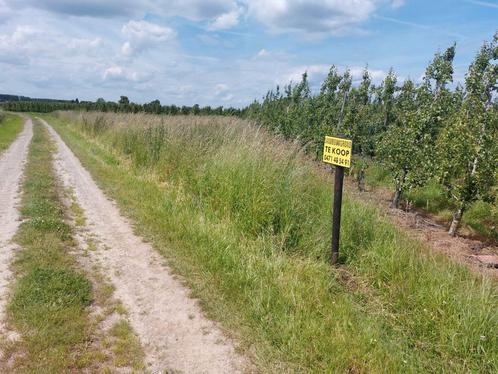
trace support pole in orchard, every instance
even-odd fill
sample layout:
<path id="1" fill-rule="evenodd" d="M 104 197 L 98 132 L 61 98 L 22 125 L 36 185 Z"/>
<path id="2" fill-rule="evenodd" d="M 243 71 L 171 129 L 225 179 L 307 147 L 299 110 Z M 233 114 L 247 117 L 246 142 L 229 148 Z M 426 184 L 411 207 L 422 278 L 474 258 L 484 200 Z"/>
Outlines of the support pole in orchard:
<path id="1" fill-rule="evenodd" d="M 352 141 L 348 139 L 326 136 L 324 144 L 323 161 L 335 165 L 334 191 L 333 202 L 332 227 L 331 250 L 331 263 L 335 266 L 338 262 L 339 257 L 340 229 L 344 173 L 344 169 L 350 167 L 351 163 L 352 145 Z"/>

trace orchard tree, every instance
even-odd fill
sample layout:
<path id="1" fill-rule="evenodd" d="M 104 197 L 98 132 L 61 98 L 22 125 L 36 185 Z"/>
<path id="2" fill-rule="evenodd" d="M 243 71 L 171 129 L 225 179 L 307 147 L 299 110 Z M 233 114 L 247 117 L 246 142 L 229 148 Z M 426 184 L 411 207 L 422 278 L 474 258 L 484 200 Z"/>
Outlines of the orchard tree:
<path id="1" fill-rule="evenodd" d="M 341 132 L 343 128 L 343 122 L 345 115 L 346 107 L 348 103 L 349 97 L 350 92 L 352 84 L 352 78 L 349 69 L 344 73 L 339 86 L 339 94 L 341 98 L 340 101 L 340 109 L 337 127 Z"/>
<path id="2" fill-rule="evenodd" d="M 350 100 L 345 117 L 344 134 L 353 141 L 353 153 L 355 154 L 352 165 L 351 172 L 355 179 L 360 193 L 365 190 L 364 184 L 365 174 L 368 165 L 366 158 L 373 153 L 373 144 L 374 140 L 373 131 L 371 97 L 372 84 L 370 75 L 367 68 L 363 71 L 362 80 L 358 87 L 352 89 L 350 95 Z"/>
<path id="3" fill-rule="evenodd" d="M 455 51 L 456 45 L 455 43 L 450 47 L 443 53 L 437 52 L 432 62 L 428 66 L 426 70 L 425 77 L 425 81 L 430 85 L 431 80 L 434 81 L 434 86 L 433 91 L 435 99 L 437 99 L 446 87 L 448 83 L 453 81 L 453 62 L 455 55 Z"/>
<path id="4" fill-rule="evenodd" d="M 391 208 L 398 208 L 403 193 L 408 189 L 424 185 L 435 173 L 435 161 L 434 150 L 437 137 L 443 127 L 444 121 L 453 110 L 453 95 L 447 88 L 447 84 L 452 82 L 453 68 L 452 64 L 455 54 L 455 44 L 442 53 L 438 52 L 427 68 L 423 84 L 416 89 L 410 79 L 404 83 L 398 99 L 395 125 L 389 127 L 384 134 L 379 146 L 379 153 L 384 164 L 391 170 L 395 184 L 395 193 L 391 204 Z"/>
<path id="5" fill-rule="evenodd" d="M 406 80 L 400 90 L 400 93 L 396 103 L 396 120 L 382 136 L 378 146 L 378 154 L 382 162 L 390 171 L 393 177 L 395 186 L 395 191 L 393 199 L 391 203 L 391 208 L 398 208 L 403 194 L 407 189 L 421 185 L 426 179 L 423 166 L 425 161 L 428 157 L 426 147 L 420 147 L 421 143 L 429 140 L 429 135 L 424 132 L 424 128 L 419 120 L 417 111 L 413 110 L 415 107 L 416 90 L 412 80 Z"/>
<path id="6" fill-rule="evenodd" d="M 492 201 L 495 197 L 492 192 L 492 187 L 497 184 L 498 154 L 498 112 L 496 104 L 492 101 L 498 90 L 498 32 L 490 43 L 485 43 L 470 66 L 466 78 L 466 91 L 463 101 L 462 109 L 455 115 L 451 117 L 450 121 L 438 140 L 440 178 L 449 196 L 455 203 L 457 207 L 448 233 L 453 236 L 457 233 L 463 214 L 470 204 L 478 199 Z"/>
<path id="7" fill-rule="evenodd" d="M 328 74 L 320 89 L 320 93 L 317 98 L 317 109 L 319 120 L 319 130 L 314 138 L 317 143 L 322 143 L 324 135 L 333 134 L 337 132 L 340 95 L 339 88 L 343 78 L 338 72 L 334 64 L 330 69 Z"/>
<path id="8" fill-rule="evenodd" d="M 380 95 L 380 100 L 382 104 L 383 119 L 383 123 L 382 130 L 385 131 L 394 120 L 394 116 L 393 111 L 395 95 L 397 87 L 396 88 L 397 79 L 396 75 L 391 67 L 388 74 L 384 80 L 381 88 Z"/>

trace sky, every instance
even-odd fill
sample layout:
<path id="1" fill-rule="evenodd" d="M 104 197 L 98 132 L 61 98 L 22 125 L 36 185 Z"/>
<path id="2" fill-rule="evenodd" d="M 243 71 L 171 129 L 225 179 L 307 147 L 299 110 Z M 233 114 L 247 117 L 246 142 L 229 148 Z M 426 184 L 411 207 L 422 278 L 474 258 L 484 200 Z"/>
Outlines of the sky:
<path id="1" fill-rule="evenodd" d="M 367 65 L 375 84 L 379 83 L 392 66 L 400 78 L 419 80 L 436 51 L 442 51 L 456 41 L 455 81 L 463 81 L 467 67 L 484 41 L 489 40 L 498 29 L 498 0 L 199 0 L 0 0 L 0 93 L 49 98 L 91 100 L 101 97 L 116 102 L 122 94 L 141 104 L 158 98 L 162 104 L 227 106 L 242 107 L 257 99 L 261 99 L 268 90 L 298 79 L 307 70 L 313 90 L 317 90 L 333 63 L 341 71 L 349 69 L 357 80 Z"/>

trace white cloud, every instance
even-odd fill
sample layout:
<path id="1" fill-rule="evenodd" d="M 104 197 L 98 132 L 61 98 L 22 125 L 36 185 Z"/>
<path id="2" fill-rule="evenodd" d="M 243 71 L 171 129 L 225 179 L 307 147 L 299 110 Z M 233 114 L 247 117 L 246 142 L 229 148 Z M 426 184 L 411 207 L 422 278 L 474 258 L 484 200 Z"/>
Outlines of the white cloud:
<path id="1" fill-rule="evenodd" d="M 36 52 L 40 52 L 40 48 L 35 41 L 38 33 L 36 29 L 31 26 L 26 26 L 22 25 L 16 27 L 12 34 L 0 35 L 0 62 L 8 64 L 19 65 L 25 65 L 29 63 L 32 55 Z"/>
<path id="2" fill-rule="evenodd" d="M 392 0 L 391 2 L 391 6 L 394 8 L 398 8 L 404 5 L 405 4 L 405 0 Z"/>
<path id="3" fill-rule="evenodd" d="M 21 25 L 16 27 L 15 31 L 13 32 L 11 36 L 5 36 L 7 35 L 0 36 L 0 44 L 7 45 L 14 47 L 22 47 L 32 40 L 33 36 L 38 33 L 38 30 L 28 25 Z"/>
<path id="4" fill-rule="evenodd" d="M 104 70 L 103 75 L 103 80 L 123 80 L 136 82 L 141 78 L 139 74 L 135 71 L 129 69 L 123 68 L 125 67 L 115 65 L 108 68 Z"/>
<path id="5" fill-rule="evenodd" d="M 300 81 L 304 72 L 307 72 L 308 76 L 308 80 L 311 82 L 320 81 L 326 76 L 331 66 L 322 64 L 318 64 L 316 65 L 311 65 L 294 67 L 290 69 L 290 71 L 285 74 L 282 79 L 282 83 L 287 83 L 291 81 L 295 83 Z"/>
<path id="6" fill-rule="evenodd" d="M 176 32 L 171 28 L 162 26 L 142 20 L 138 21 L 131 20 L 123 26 L 122 29 L 122 33 L 129 38 L 135 41 L 147 41 L 162 42 L 171 40 L 176 37 Z"/>
<path id="7" fill-rule="evenodd" d="M 209 25 L 208 29 L 212 31 L 229 29 L 235 26 L 239 23 L 239 17 L 241 13 L 241 9 L 237 9 L 227 13 L 225 13 L 219 16 Z"/>
<path id="8" fill-rule="evenodd" d="M 100 47 L 102 43 L 102 39 L 98 37 L 96 38 L 91 39 L 83 38 L 74 38 L 69 41 L 68 46 L 69 48 L 76 49 L 89 49 L 96 48 Z"/>
<path id="9" fill-rule="evenodd" d="M 382 70 L 368 68 L 368 70 L 370 77 L 374 83 L 379 83 L 387 76 L 387 72 Z M 358 66 L 354 66 L 350 68 L 350 72 L 353 78 L 353 82 L 359 82 L 362 78 L 365 68 L 365 67 Z M 400 81 L 403 77 L 397 77 Z"/>
<path id="10" fill-rule="evenodd" d="M 214 94 L 215 96 L 219 96 L 219 95 L 224 93 L 228 90 L 228 86 L 226 84 L 220 83 L 214 87 Z"/>
<path id="11" fill-rule="evenodd" d="M 121 50 L 121 52 L 123 55 L 128 57 L 132 55 L 133 53 L 133 49 L 130 42 L 128 41 L 127 41 L 122 45 Z"/>
<path id="12" fill-rule="evenodd" d="M 148 22 L 143 20 L 139 21 L 131 20 L 123 26 L 121 31 L 128 40 L 121 46 L 121 53 L 125 56 L 129 57 L 136 53 L 144 50 L 156 45 L 169 42 L 176 38 L 176 32 L 171 28 Z"/>
<path id="13" fill-rule="evenodd" d="M 267 57 L 271 55 L 270 52 L 263 48 L 264 49 L 262 49 L 257 53 L 256 57 L 259 58 L 263 58 Z"/>
<path id="14" fill-rule="evenodd" d="M 354 29 L 371 17 L 382 0 L 253 0 L 248 2 L 249 8 L 249 14 L 254 17 L 274 32 L 302 32 L 309 35 L 329 35 L 340 34 Z"/>
<path id="15" fill-rule="evenodd" d="M 326 77 L 329 72 L 331 65 L 321 64 L 314 65 L 309 65 L 294 67 L 290 69 L 287 73 L 282 76 L 281 81 L 282 84 L 286 84 L 291 81 L 295 83 L 299 82 L 302 78 L 303 73 L 307 71 L 309 83 L 313 87 L 319 87 Z M 358 83 L 362 78 L 365 67 L 357 66 L 347 67 L 339 66 L 337 71 L 341 74 L 345 72 L 348 68 L 353 79 L 353 83 Z M 367 68 L 371 78 L 374 83 L 379 83 L 384 79 L 387 74 L 385 71 L 377 69 L 373 69 Z"/>

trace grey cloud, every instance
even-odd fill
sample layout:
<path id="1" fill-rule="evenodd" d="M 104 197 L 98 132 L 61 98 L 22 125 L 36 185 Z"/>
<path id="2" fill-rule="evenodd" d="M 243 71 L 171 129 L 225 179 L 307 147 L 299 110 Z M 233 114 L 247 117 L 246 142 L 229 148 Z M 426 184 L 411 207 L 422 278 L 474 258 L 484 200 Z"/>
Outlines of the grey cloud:
<path id="1" fill-rule="evenodd" d="M 160 0 L 147 0 L 143 1 L 121 0 L 39 0 L 11 0 L 10 3 L 13 7 L 21 7 L 42 9 L 54 13 L 83 17 L 108 18 L 130 16 L 142 16 L 147 13 L 153 13 L 166 16 L 179 16 L 185 18 L 196 20 L 214 18 L 229 11 L 233 10 L 236 4 L 234 0 L 176 0 L 172 1 Z"/>
<path id="2" fill-rule="evenodd" d="M 80 0 L 73 1 L 69 0 L 15 0 L 10 2 L 22 7 L 43 9 L 50 12 L 76 16 L 83 16 L 109 18 L 109 17 L 124 16 L 132 14 L 138 10 L 137 3 L 133 1 L 119 0 L 105 0 L 107 1 L 93 0 L 88 1 Z"/>

